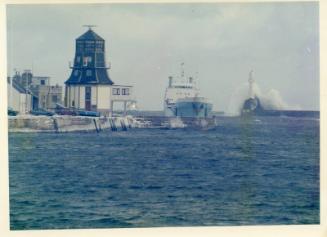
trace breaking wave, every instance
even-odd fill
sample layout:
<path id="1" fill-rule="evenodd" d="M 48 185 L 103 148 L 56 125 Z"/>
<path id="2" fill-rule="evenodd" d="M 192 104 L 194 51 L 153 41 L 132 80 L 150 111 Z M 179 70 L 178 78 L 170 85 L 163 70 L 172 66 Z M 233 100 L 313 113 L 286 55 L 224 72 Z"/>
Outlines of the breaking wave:
<path id="1" fill-rule="evenodd" d="M 253 91 L 254 95 L 258 97 L 260 101 L 263 108 L 269 110 L 282 110 L 297 109 L 301 109 L 297 106 L 292 106 L 286 103 L 283 99 L 279 91 L 275 89 L 271 89 L 263 92 L 257 83 L 253 82 Z M 239 116 L 241 112 L 244 101 L 249 98 L 249 87 L 248 83 L 244 83 L 234 90 L 227 109 L 226 114 L 230 116 Z"/>

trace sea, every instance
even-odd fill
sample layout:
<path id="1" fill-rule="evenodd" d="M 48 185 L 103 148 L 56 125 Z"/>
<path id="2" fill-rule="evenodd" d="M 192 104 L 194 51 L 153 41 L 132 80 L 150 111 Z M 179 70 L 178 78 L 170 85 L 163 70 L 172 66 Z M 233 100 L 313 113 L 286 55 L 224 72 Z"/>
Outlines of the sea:
<path id="1" fill-rule="evenodd" d="M 109 130 L 98 133 L 92 132 L 57 133 L 9 133 L 9 162 L 10 226 L 11 230 L 111 228 L 155 227 L 273 225 L 319 224 L 320 197 L 319 184 L 319 146 L 319 118 L 297 118 L 283 117 L 260 117 L 244 118 L 222 117 L 218 119 L 218 126 L 210 128 L 159 129 L 161 128 L 135 129 L 113 132 Z"/>

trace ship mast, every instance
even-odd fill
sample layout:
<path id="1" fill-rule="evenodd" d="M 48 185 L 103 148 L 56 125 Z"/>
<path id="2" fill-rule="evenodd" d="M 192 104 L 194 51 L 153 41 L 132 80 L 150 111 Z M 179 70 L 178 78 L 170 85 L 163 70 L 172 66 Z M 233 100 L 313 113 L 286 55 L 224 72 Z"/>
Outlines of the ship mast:
<path id="1" fill-rule="evenodd" d="M 255 95 L 254 97 L 254 92 L 253 88 L 254 80 L 252 76 L 253 72 L 253 70 L 251 70 L 249 74 L 249 80 L 248 78 L 249 86 L 249 98 L 250 98 L 254 99 Z"/>

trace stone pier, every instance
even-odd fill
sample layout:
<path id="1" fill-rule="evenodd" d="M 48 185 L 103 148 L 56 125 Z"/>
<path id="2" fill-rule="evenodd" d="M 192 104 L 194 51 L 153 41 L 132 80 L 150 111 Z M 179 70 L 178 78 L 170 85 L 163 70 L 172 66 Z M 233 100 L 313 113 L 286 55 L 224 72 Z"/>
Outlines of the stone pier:
<path id="1" fill-rule="evenodd" d="M 133 117 L 97 117 L 75 116 L 28 116 L 9 116 L 8 122 L 9 126 L 9 132 L 65 132 L 84 131 L 88 131 L 99 132 L 103 130 L 109 130 L 113 131 L 122 130 L 126 130 L 137 127 L 142 127 Z"/>

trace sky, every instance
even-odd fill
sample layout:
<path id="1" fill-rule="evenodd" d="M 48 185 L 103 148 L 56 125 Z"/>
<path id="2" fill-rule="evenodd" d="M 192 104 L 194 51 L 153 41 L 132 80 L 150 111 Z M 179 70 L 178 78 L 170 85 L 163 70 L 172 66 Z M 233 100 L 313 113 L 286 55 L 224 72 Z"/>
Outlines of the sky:
<path id="1" fill-rule="evenodd" d="M 98 25 L 93 30 L 106 40 L 106 60 L 112 64 L 108 74 L 116 84 L 133 85 L 139 109 L 146 110 L 162 110 L 165 90 L 168 84 L 168 76 L 180 75 L 180 63 L 184 63 L 185 74 L 191 76 L 197 75 L 197 85 L 202 95 L 208 98 L 213 103 L 215 111 L 228 111 L 247 85 L 249 71 L 253 69 L 253 77 L 262 94 L 277 102 L 287 109 L 319 110 L 319 4 L 315 2 L 277 2 L 271 3 L 148 3 L 56 5 L 7 5 L 8 71 L 12 76 L 14 69 L 21 71 L 32 68 L 35 76 L 50 76 L 52 84 L 64 85 L 70 74 L 69 63 L 74 58 L 75 40 L 87 30 L 83 25 Z"/>

